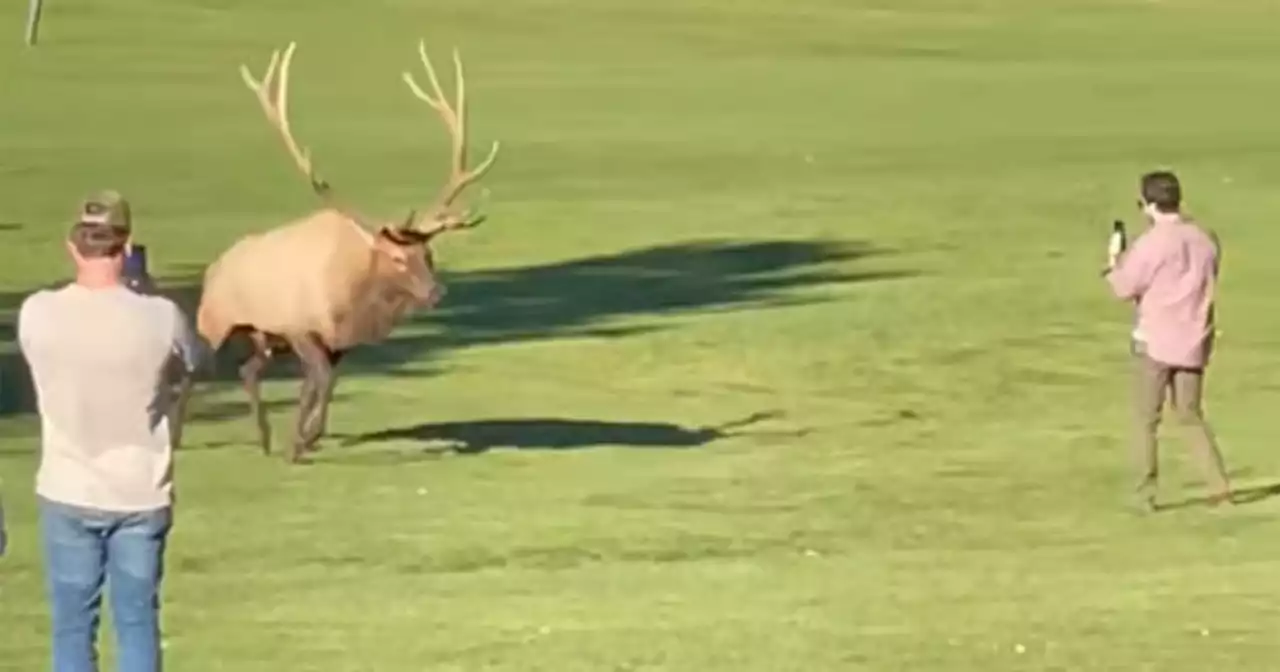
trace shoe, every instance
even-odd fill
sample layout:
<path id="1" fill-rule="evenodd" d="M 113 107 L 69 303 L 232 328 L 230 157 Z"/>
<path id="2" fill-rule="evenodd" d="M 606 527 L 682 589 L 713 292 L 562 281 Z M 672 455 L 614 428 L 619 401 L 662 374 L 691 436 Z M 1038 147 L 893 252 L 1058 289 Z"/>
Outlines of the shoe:
<path id="1" fill-rule="evenodd" d="M 1143 513 L 1154 513 L 1158 511 L 1159 507 L 1156 501 L 1156 482 L 1152 479 L 1146 479 L 1136 487 L 1134 493 L 1137 509 Z"/>
<path id="2" fill-rule="evenodd" d="M 1144 494 L 1139 497 L 1137 503 L 1137 507 L 1140 513 L 1147 514 L 1153 514 L 1159 512 L 1159 506 L 1154 495 L 1155 494 Z"/>

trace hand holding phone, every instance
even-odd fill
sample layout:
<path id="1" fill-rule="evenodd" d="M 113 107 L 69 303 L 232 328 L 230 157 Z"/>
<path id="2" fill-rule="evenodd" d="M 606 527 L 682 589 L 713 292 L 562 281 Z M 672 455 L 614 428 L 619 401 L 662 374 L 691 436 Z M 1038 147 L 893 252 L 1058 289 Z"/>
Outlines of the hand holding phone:
<path id="1" fill-rule="evenodd" d="M 1108 245 L 1108 269 L 1113 269 L 1118 261 L 1120 256 L 1125 250 L 1127 246 L 1127 239 L 1124 222 L 1120 220 L 1115 220 L 1113 224 L 1113 228 Z"/>

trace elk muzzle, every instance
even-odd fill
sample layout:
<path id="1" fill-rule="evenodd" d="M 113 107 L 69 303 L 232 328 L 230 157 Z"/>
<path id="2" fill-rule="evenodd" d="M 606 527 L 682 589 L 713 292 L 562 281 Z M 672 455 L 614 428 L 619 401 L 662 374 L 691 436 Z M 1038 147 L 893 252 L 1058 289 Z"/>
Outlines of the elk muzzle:
<path id="1" fill-rule="evenodd" d="M 423 281 L 415 284 L 409 293 L 409 309 L 414 312 L 433 309 L 443 298 L 447 292 L 443 284 L 432 281 Z"/>
<path id="2" fill-rule="evenodd" d="M 442 284 L 438 283 L 434 283 L 430 288 L 421 302 L 419 307 L 423 309 L 431 309 L 437 306 L 447 293 L 446 287 Z"/>

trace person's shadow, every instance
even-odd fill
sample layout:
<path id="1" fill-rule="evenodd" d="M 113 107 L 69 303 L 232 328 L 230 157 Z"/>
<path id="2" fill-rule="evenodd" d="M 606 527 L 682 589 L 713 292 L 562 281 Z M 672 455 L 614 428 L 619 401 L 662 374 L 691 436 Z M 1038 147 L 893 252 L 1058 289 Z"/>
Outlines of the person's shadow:
<path id="1" fill-rule="evenodd" d="M 685 427 L 670 423 L 644 422 L 617 422 L 560 418 L 487 419 L 455 422 L 427 423 L 344 437 L 342 446 L 354 446 L 376 442 L 407 440 L 444 444 L 443 450 L 466 454 L 484 453 L 495 448 L 508 448 L 542 450 L 569 450 L 603 446 L 620 446 L 642 448 L 688 448 L 699 447 L 719 439 L 743 433 L 738 430 L 779 415 L 773 412 L 762 412 L 734 421 L 713 426 Z M 791 436 L 806 433 L 800 430 L 781 433 Z"/>
<path id="2" fill-rule="evenodd" d="M 1280 495 L 1280 481 L 1264 485 L 1234 490 L 1233 502 L 1236 505 L 1245 505 L 1260 502 Z M 1212 499 L 1208 496 L 1199 496 L 1157 505 L 1156 510 L 1160 512 L 1184 509 L 1196 506 L 1208 506 Z"/>

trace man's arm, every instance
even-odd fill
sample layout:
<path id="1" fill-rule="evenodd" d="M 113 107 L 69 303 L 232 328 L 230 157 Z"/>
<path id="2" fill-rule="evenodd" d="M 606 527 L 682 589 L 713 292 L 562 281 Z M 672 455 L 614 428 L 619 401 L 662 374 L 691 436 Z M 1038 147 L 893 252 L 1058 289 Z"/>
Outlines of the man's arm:
<path id="1" fill-rule="evenodd" d="M 17 324 L 17 342 L 19 349 L 25 356 L 30 354 L 33 344 L 37 341 L 42 330 L 41 325 L 44 320 L 41 314 L 42 294 L 38 292 L 29 296 L 24 300 L 19 308 L 16 320 Z"/>
<path id="2" fill-rule="evenodd" d="M 200 365 L 205 349 L 203 344 L 189 324 L 186 316 L 176 304 L 169 302 L 173 315 L 173 331 L 172 342 L 175 355 L 181 359 L 187 374 L 193 373 Z"/>
<path id="3" fill-rule="evenodd" d="M 1149 287 L 1154 269 L 1153 251 L 1146 236 L 1136 240 L 1133 247 L 1119 258 L 1118 263 L 1107 272 L 1106 277 L 1111 288 L 1116 297 L 1125 300 L 1138 299 Z"/>
<path id="4" fill-rule="evenodd" d="M 1222 246 L 1220 238 L 1214 230 L 1207 230 L 1206 233 L 1212 243 L 1215 253 L 1213 268 L 1214 277 L 1217 278 L 1220 272 L 1220 268 L 1222 259 Z"/>
<path id="5" fill-rule="evenodd" d="M 167 413 L 169 425 L 171 450 L 179 450 L 181 446 L 187 406 L 195 373 L 207 351 L 196 331 L 191 328 L 183 311 L 174 302 L 168 301 L 173 317 L 172 352 L 182 362 L 183 370 L 171 390 L 177 395 Z"/>

